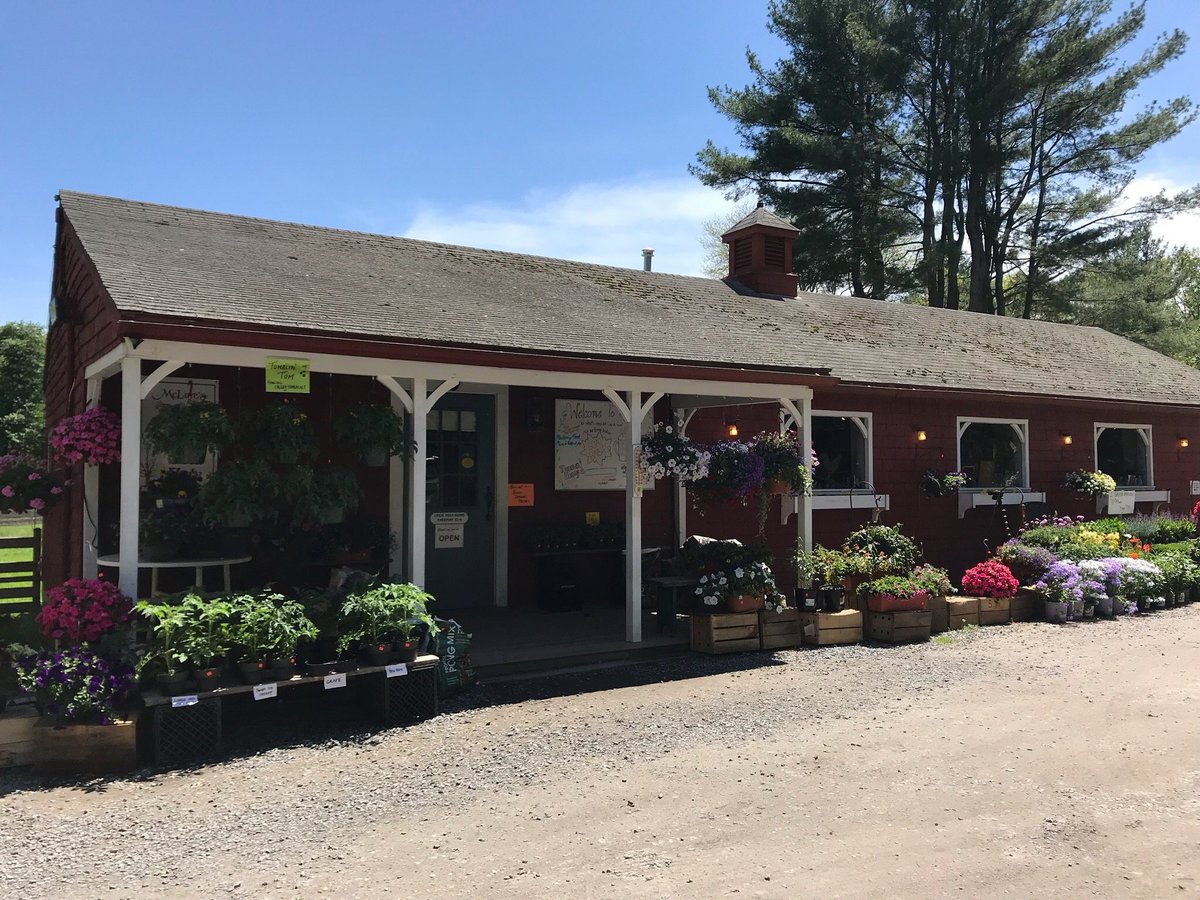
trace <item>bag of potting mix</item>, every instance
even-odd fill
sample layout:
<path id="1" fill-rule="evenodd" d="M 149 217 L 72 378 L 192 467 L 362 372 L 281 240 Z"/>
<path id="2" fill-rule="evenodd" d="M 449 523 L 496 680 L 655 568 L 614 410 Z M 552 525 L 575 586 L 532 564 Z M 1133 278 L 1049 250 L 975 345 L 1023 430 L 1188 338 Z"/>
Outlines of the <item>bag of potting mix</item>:
<path id="1" fill-rule="evenodd" d="M 454 620 L 435 619 L 439 628 L 435 640 L 435 652 L 439 658 L 438 668 L 439 696 L 446 697 L 469 688 L 475 683 L 476 677 L 470 661 L 469 650 L 472 637 Z"/>

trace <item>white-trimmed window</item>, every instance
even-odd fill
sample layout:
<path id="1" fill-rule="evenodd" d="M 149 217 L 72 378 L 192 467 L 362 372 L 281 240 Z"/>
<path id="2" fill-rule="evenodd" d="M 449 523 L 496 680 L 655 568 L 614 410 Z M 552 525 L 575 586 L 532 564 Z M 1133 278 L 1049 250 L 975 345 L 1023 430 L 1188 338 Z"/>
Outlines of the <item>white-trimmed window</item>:
<path id="1" fill-rule="evenodd" d="M 1005 487 L 1028 490 L 1028 420 L 1021 420 L 959 417 L 957 421 L 958 449 L 958 469 L 968 475 L 968 489 L 984 490 Z"/>
<path id="2" fill-rule="evenodd" d="M 1112 477 L 1120 488 L 1150 488 L 1154 485 L 1153 476 L 1152 431 L 1151 426 L 1113 423 L 1095 423 L 1095 453 L 1096 469 Z"/>
<path id="3" fill-rule="evenodd" d="M 811 415 L 812 433 L 812 446 L 819 464 L 813 470 L 814 490 L 821 492 L 847 492 L 863 489 L 873 489 L 873 446 L 872 417 L 870 413 L 814 410 Z"/>

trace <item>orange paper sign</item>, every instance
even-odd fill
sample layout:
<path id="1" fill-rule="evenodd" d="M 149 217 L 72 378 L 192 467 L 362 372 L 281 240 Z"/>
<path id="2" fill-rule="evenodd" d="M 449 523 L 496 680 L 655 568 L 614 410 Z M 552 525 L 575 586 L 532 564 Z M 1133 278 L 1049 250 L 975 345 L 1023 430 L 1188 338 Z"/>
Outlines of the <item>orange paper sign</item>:
<path id="1" fill-rule="evenodd" d="M 508 503 L 509 507 L 530 507 L 534 506 L 534 484 L 518 484 L 510 483 L 508 486 Z"/>

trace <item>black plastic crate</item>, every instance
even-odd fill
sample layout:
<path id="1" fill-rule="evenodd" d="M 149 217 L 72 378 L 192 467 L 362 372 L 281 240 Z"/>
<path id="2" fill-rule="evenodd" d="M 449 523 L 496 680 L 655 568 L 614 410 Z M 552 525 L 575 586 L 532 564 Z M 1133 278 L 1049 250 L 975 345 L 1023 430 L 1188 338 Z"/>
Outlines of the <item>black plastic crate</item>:
<path id="1" fill-rule="evenodd" d="M 380 673 L 382 684 L 382 720 L 384 725 L 390 726 L 411 724 L 435 717 L 438 713 L 438 689 L 436 664 L 415 668 L 410 664 L 407 675 L 388 678 Z"/>
<path id="2" fill-rule="evenodd" d="M 152 759 L 155 767 L 166 768 L 186 767 L 218 755 L 222 747 L 222 699 L 211 696 L 189 706 L 173 707 L 168 703 L 153 707 L 151 716 L 152 730 Z"/>

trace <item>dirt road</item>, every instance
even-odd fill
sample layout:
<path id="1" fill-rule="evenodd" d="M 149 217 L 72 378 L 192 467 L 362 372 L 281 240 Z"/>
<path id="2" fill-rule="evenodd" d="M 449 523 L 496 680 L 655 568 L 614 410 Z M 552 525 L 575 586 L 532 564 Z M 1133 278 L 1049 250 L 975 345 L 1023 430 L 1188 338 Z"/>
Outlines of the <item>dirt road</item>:
<path id="1" fill-rule="evenodd" d="M 704 661 L 716 674 L 603 690 L 606 674 L 541 686 L 504 686 L 478 696 L 496 705 L 468 708 L 406 731 L 279 750 L 189 773 L 113 782 L 96 794 L 66 787 L 35 791 L 12 781 L 0 834 L 0 871 L 17 896 L 670 897 L 1058 896 L 1066 894 L 1143 897 L 1200 895 L 1200 607 L 1190 607 L 1136 619 L 1065 626 L 1017 625 L 979 630 L 918 647 L 823 649 L 736 660 Z M 685 663 L 642 670 L 641 677 L 688 675 Z M 553 695 L 556 689 L 589 692 L 522 700 L 524 691 Z"/>

